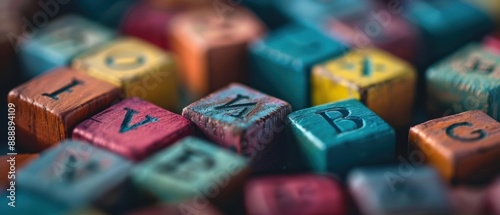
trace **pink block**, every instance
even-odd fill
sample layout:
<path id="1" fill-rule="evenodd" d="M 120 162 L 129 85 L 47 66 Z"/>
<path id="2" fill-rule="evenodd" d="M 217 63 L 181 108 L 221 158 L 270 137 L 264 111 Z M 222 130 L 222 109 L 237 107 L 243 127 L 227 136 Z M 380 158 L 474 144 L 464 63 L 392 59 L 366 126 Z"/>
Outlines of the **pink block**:
<path id="1" fill-rule="evenodd" d="M 488 188 L 488 192 L 486 198 L 486 202 L 489 214 L 494 215 L 500 215 L 500 178 L 499 178 Z"/>
<path id="2" fill-rule="evenodd" d="M 497 32 L 486 37 L 483 42 L 484 46 L 489 50 L 496 53 L 500 54 L 500 31 L 497 31 Z"/>
<path id="3" fill-rule="evenodd" d="M 485 202 L 486 198 L 486 189 L 482 188 L 457 187 L 456 187 L 451 190 L 450 194 L 450 198 L 454 211 L 460 214 L 485 214 L 486 206 Z"/>

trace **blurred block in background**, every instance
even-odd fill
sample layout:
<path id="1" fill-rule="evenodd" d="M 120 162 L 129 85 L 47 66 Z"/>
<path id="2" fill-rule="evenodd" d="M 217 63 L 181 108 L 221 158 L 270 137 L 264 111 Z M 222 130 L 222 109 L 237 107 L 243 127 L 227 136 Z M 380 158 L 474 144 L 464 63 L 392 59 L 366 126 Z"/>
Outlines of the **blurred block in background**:
<path id="1" fill-rule="evenodd" d="M 486 199 L 486 203 L 488 208 L 488 212 L 491 214 L 495 215 L 499 215 L 500 213 L 500 178 L 497 178 L 495 182 L 488 188 Z"/>
<path id="2" fill-rule="evenodd" d="M 289 18 L 278 9 L 278 4 L 281 3 L 277 0 L 237 0 L 235 1 L 227 1 L 226 7 L 227 6 L 237 5 L 239 3 L 243 3 L 247 7 L 253 11 L 259 18 L 259 19 L 263 21 L 269 29 L 275 29 L 284 25 L 289 22 Z M 219 2 L 224 2 L 223 0 Z"/>
<path id="3" fill-rule="evenodd" d="M 15 164 L 16 171 L 22 169 L 25 165 L 39 157 L 39 154 L 19 154 L 17 155 L 6 155 L 0 156 L 0 161 L 3 165 L 0 166 L 0 173 L 3 174 L 0 178 L 0 188 L 10 187 L 9 186 L 10 180 L 16 178 L 8 178 L 9 176 L 9 172 L 11 172 L 10 168 L 12 164 Z M 10 177 L 14 177 L 16 176 L 12 176 Z M 11 175 L 13 175 L 12 172 Z"/>
<path id="4" fill-rule="evenodd" d="M 455 187 L 450 191 L 449 196 L 452 203 L 455 214 L 460 215 L 483 214 L 487 214 L 486 194 L 487 194 L 486 189 L 481 187 L 479 188 L 458 186 L 460 187 Z"/>
<path id="5" fill-rule="evenodd" d="M 483 44 L 489 50 L 497 54 L 500 54 L 500 31 L 496 31 L 495 33 L 491 34 L 484 39 Z"/>
<path id="6" fill-rule="evenodd" d="M 116 28 L 120 26 L 124 16 L 128 11 L 135 3 L 135 0 L 71 0 L 70 4 L 75 12 L 82 14 L 86 17 L 96 21 L 105 25 L 109 27 Z"/>

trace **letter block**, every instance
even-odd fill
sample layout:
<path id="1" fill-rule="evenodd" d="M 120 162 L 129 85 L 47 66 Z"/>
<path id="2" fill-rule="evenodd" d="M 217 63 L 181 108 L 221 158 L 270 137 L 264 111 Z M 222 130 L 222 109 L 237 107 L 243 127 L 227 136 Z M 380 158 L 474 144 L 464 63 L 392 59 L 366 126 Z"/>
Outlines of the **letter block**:
<path id="1" fill-rule="evenodd" d="M 74 15 L 66 15 L 51 22 L 43 28 L 29 40 L 20 47 L 20 53 L 21 65 L 29 77 L 33 77 L 53 68 L 63 66 L 68 66 L 76 55 L 80 54 L 87 50 L 104 44 L 110 41 L 114 38 L 115 34 L 112 30 L 78 16 Z"/>
<path id="2" fill-rule="evenodd" d="M 121 99 L 121 93 L 119 89 L 108 83 L 91 77 L 87 75 L 65 67 L 61 67 L 48 72 L 29 81 L 21 85 L 10 91 L 8 98 L 9 103 L 13 103 L 16 108 L 16 117 L 14 121 L 16 125 L 16 139 L 18 144 L 28 151 L 39 151 L 49 147 L 69 137 L 74 127 L 87 118 L 110 106 L 116 100 Z"/>
<path id="3" fill-rule="evenodd" d="M 73 68 L 83 71 L 92 76 L 109 82 L 121 88 L 127 97 L 139 97 L 169 110 L 177 110 L 177 81 L 175 73 L 175 67 L 173 59 L 171 55 L 150 44 L 134 38 L 129 37 L 120 39 L 98 49 L 91 50 L 75 58 L 72 65 Z"/>
<path id="4" fill-rule="evenodd" d="M 246 80 L 247 76 L 247 45 L 252 41 L 258 39 L 265 30 L 264 25 L 249 11 L 243 8 L 237 7 L 230 12 L 222 13 L 212 8 L 200 9 L 187 12 L 176 17 L 172 22 L 170 26 L 172 51 L 176 54 L 183 81 L 186 86 L 186 93 L 189 101 L 193 101 L 207 95 L 208 93 L 221 88 L 232 82 L 241 82 Z"/>
<path id="5" fill-rule="evenodd" d="M 484 39 L 483 44 L 489 50 L 497 54 L 500 54 L 500 31 L 495 32 L 495 33 L 488 36 Z"/>
<path id="6" fill-rule="evenodd" d="M 454 214 L 447 196 L 447 190 L 442 180 L 434 169 L 426 166 L 420 167 L 413 167 L 409 170 L 403 168 L 388 166 L 389 167 L 367 168 L 357 169 L 350 173 L 347 181 L 350 193 L 356 203 L 359 207 L 361 214 L 370 215 L 423 214 Z"/>
<path id="7" fill-rule="evenodd" d="M 297 24 L 291 24 L 272 32 L 251 46 L 251 65 L 250 77 L 252 86 L 261 91 L 289 102 L 296 111 L 310 106 L 310 82 L 311 68 L 314 65 L 341 55 L 348 51 L 347 47 L 338 41 L 329 38 L 316 31 Z"/>
<path id="8" fill-rule="evenodd" d="M 257 170 L 272 169 L 279 164 L 283 157 L 281 152 L 285 146 L 281 146 L 285 139 L 286 116 L 291 112 L 291 108 L 289 104 L 283 101 L 259 92 L 240 84 L 233 83 L 227 87 L 215 92 L 204 98 L 196 102 L 191 104 L 183 109 L 182 115 L 191 120 L 206 137 L 224 147 L 249 157 L 253 162 L 253 167 Z"/>
<path id="9" fill-rule="evenodd" d="M 123 182 L 131 170 L 132 164 L 124 158 L 91 145 L 85 142 L 69 141 L 65 141 L 55 147 L 48 150 L 42 154 L 36 161 L 31 163 L 18 173 L 18 181 L 19 187 L 23 188 L 39 195 L 43 195 L 52 200 L 70 207 L 76 207 L 85 206 L 90 204 L 104 193 Z"/>
<path id="10" fill-rule="evenodd" d="M 137 161 L 141 160 L 161 149 L 172 144 L 178 140 L 188 136 L 193 133 L 195 128 L 191 121 L 181 116 L 168 111 L 150 103 L 137 98 L 131 98 L 114 105 L 98 114 L 93 116 L 76 126 L 72 134 L 73 139 L 83 140 L 107 149 L 130 159 Z"/>
<path id="11" fill-rule="evenodd" d="M 428 69 L 426 75 L 428 99 L 427 106 L 429 112 L 438 115 L 458 113 L 469 110 L 481 110 L 495 119 L 500 120 L 500 55 L 495 54 L 486 50 L 479 44 L 474 43 L 464 47 L 451 56 L 434 65 Z"/>
<path id="12" fill-rule="evenodd" d="M 16 178 L 9 178 L 9 176 L 14 174 L 9 174 L 10 170 L 12 164 L 16 164 L 14 165 L 16 169 L 14 171 L 22 169 L 25 165 L 39 157 L 39 154 L 18 154 L 16 155 L 6 155 L 0 156 L 0 161 L 2 164 L 0 167 L 0 174 L 2 174 L 0 177 L 0 188 L 7 187 L 9 186 L 10 180 L 14 180 Z M 14 177 L 16 176 L 12 176 L 10 177 Z"/>
<path id="13" fill-rule="evenodd" d="M 481 111 L 475 110 L 433 120 L 417 125 L 411 128 L 409 134 L 409 142 L 411 147 L 421 151 L 427 162 L 436 167 L 445 179 L 455 182 L 480 182 L 493 176 L 500 170 L 499 161 L 500 163 L 500 123 L 499 123 Z"/>
<path id="14" fill-rule="evenodd" d="M 245 198 L 246 208 L 248 215 L 291 215 L 314 214 L 324 214 L 339 215 L 348 214 L 348 200 L 340 184 L 328 176 L 309 174 L 304 174 L 300 175 L 290 175 L 270 176 L 254 179 L 247 183 L 245 190 Z"/>
<path id="15" fill-rule="evenodd" d="M 401 127 L 406 125 L 411 121 L 412 109 L 415 95 L 416 75 L 415 69 L 411 65 L 388 53 L 377 49 L 365 49 L 363 50 L 353 50 L 340 58 L 329 61 L 315 67 L 312 73 L 312 93 L 313 105 L 317 105 L 352 98 L 359 100 L 391 125 L 397 127 Z"/>
<path id="16" fill-rule="evenodd" d="M 309 167 L 317 171 L 325 172 L 326 171 L 336 173 L 341 176 L 347 173 L 348 170 L 354 167 L 375 164 L 387 163 L 393 161 L 395 156 L 395 131 L 389 125 L 373 112 L 357 100 L 352 99 L 309 108 L 293 112 L 288 117 L 290 121 L 290 126 L 293 139 L 301 150 Z"/>
<path id="17" fill-rule="evenodd" d="M 132 172 L 132 179 L 136 184 L 164 201 L 172 203 L 184 201 L 191 199 L 201 199 L 205 198 L 211 201 L 217 201 L 227 198 L 230 193 L 244 184 L 244 180 L 248 173 L 247 162 L 244 158 L 199 139 L 192 137 L 187 137 L 174 144 L 174 145 L 159 152 L 135 167 Z"/>

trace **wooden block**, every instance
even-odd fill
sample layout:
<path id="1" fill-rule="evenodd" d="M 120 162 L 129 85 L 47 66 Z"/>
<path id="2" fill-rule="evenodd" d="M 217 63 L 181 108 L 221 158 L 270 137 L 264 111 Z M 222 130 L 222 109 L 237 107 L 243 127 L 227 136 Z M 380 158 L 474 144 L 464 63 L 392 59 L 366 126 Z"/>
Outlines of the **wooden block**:
<path id="1" fill-rule="evenodd" d="M 156 204 L 152 206 L 146 208 L 142 208 L 126 214 L 129 215 L 165 215 L 163 214 L 170 215 L 186 215 L 186 213 L 190 214 L 203 215 L 222 215 L 222 213 L 217 210 L 213 205 L 209 204 L 202 204 L 194 202 L 186 201 L 188 202 L 183 202 L 175 204 Z"/>
<path id="2" fill-rule="evenodd" d="M 76 207 L 87 206 L 100 196 L 100 195 L 123 182 L 129 173 L 133 164 L 124 158 L 91 145 L 85 142 L 69 141 L 65 141 L 43 153 L 36 161 L 26 166 L 23 170 L 19 172 L 17 181 L 19 185 L 29 191 L 40 194 L 61 204 L 71 207 Z"/>
<path id="3" fill-rule="evenodd" d="M 440 116 L 471 110 L 481 110 L 495 119 L 500 120 L 500 110 L 499 106 L 500 96 L 500 56 L 486 50 L 478 44 L 474 43 L 464 47 L 451 56 L 434 65 L 427 70 L 426 76 L 428 99 L 427 105 L 429 112 Z"/>
<path id="4" fill-rule="evenodd" d="M 271 176 L 254 179 L 247 183 L 245 190 L 245 200 L 247 213 L 250 215 L 277 215 L 324 214 L 336 214 L 334 215 L 348 214 L 348 202 L 344 192 L 340 184 L 328 176 L 309 174 L 303 174 L 301 175 L 289 175 Z"/>
<path id="5" fill-rule="evenodd" d="M 130 37 L 120 39 L 98 49 L 89 51 L 75 58 L 72 65 L 73 68 L 83 71 L 92 76 L 109 82 L 121 88 L 127 97 L 138 97 L 144 99 L 169 110 L 176 110 L 177 106 L 177 79 L 175 73 L 175 66 L 171 55 L 148 43 Z"/>
<path id="6" fill-rule="evenodd" d="M 115 34 L 112 30 L 76 15 L 66 15 L 51 22 L 43 28 L 29 40 L 21 45 L 20 50 L 20 62 L 24 70 L 28 77 L 33 77 L 54 68 L 62 66 L 68 66 L 73 58 L 77 55 L 87 50 L 104 44 L 110 41 L 114 38 Z"/>
<path id="7" fill-rule="evenodd" d="M 49 147 L 70 136 L 71 132 L 76 125 L 91 116 L 108 107 L 113 102 L 121 97 L 120 90 L 112 85 L 71 69 L 65 67 L 61 67 L 33 79 L 13 89 L 8 96 L 8 102 L 15 105 L 16 113 L 16 117 L 14 121 L 16 125 L 16 139 L 18 144 L 29 151 L 39 151 Z"/>
<path id="8" fill-rule="evenodd" d="M 495 32 L 495 33 L 488 36 L 483 40 L 483 44 L 486 48 L 487 49 L 495 53 L 500 54 L 500 31 Z"/>
<path id="9" fill-rule="evenodd" d="M 347 47 L 338 41 L 328 38 L 322 34 L 312 29 L 296 24 L 291 24 L 270 33 L 262 39 L 252 45 L 250 50 L 251 56 L 250 66 L 252 67 L 250 74 L 250 82 L 252 86 L 261 91 L 289 102 L 296 111 L 310 106 L 310 73 L 312 66 L 326 60 L 339 56 L 348 51 Z M 280 84 L 276 84 L 278 80 Z"/>
<path id="10" fill-rule="evenodd" d="M 314 170 L 323 172 L 325 171 L 337 173 L 341 176 L 353 167 L 376 164 L 385 163 L 393 161 L 395 156 L 395 131 L 391 127 L 372 111 L 358 101 L 352 99 L 309 108 L 293 112 L 288 117 L 290 121 L 290 125 L 293 139 L 297 142 L 309 165 Z"/>
<path id="11" fill-rule="evenodd" d="M 489 213 L 489 214 L 496 215 L 500 215 L 500 178 L 496 178 L 498 179 L 489 187 L 486 195 L 486 199 L 487 209 Z"/>
<path id="12" fill-rule="evenodd" d="M 250 12 L 243 8 L 239 7 L 230 12 L 220 14 L 212 8 L 201 9 L 188 12 L 178 16 L 173 20 L 170 26 L 172 50 L 176 55 L 183 80 L 185 84 L 191 101 L 196 100 L 232 82 L 241 82 L 246 80 L 247 72 L 247 45 L 252 41 L 258 38 L 263 34 L 265 30 L 262 23 Z"/>
<path id="13" fill-rule="evenodd" d="M 464 187 L 456 187 L 451 190 L 449 195 L 455 214 L 459 215 L 482 214 L 488 214 L 486 211 L 486 188 Z"/>
<path id="14" fill-rule="evenodd" d="M 312 101 L 313 105 L 317 105 L 352 98 L 359 100 L 383 119 L 393 126 L 400 127 L 407 125 L 411 120 L 412 108 L 415 96 L 416 74 L 415 70 L 411 65 L 388 53 L 377 49 L 365 49 L 363 50 L 353 50 L 340 58 L 329 61 L 314 67 L 312 74 Z"/>
<path id="15" fill-rule="evenodd" d="M 0 156 L 0 161 L 2 164 L 0 167 L 0 188 L 9 187 L 10 185 L 10 181 L 15 181 L 15 174 L 16 174 L 18 170 L 20 170 L 27 164 L 38 158 L 39 154 L 20 154 L 16 155 L 6 155 Z M 15 169 L 11 169 L 11 166 L 14 164 Z"/>
<path id="16" fill-rule="evenodd" d="M 358 206 L 361 214 L 372 215 L 413 214 L 453 214 L 451 207 L 446 194 L 447 190 L 441 179 L 434 169 L 427 167 L 412 167 L 411 171 L 393 166 L 382 168 L 366 168 L 356 170 L 349 174 L 348 181 L 349 190 L 354 200 Z"/>
<path id="17" fill-rule="evenodd" d="M 432 120 L 415 126 L 410 129 L 409 138 L 409 143 L 421 151 L 421 155 L 425 157 L 425 161 L 436 167 L 444 178 L 449 181 L 460 182 L 474 182 L 481 181 L 490 177 L 498 172 L 500 168 L 497 164 L 500 162 L 500 143 L 498 140 L 500 137 L 500 123 L 499 123 L 484 113 L 476 110 Z"/>
<path id="18" fill-rule="evenodd" d="M 181 116 L 163 109 L 150 103 L 137 98 L 131 98 L 114 105 L 100 113 L 95 115 L 76 126 L 73 132 L 73 139 L 79 139 L 107 149 L 130 159 L 137 161 L 141 160 L 161 149 L 172 144 L 178 140 L 194 133 L 194 125 L 188 120 Z"/>
<path id="19" fill-rule="evenodd" d="M 244 158 L 230 152 L 217 147 L 205 141 L 192 137 L 188 137 L 161 151 L 151 157 L 134 168 L 132 174 L 132 178 L 136 184 L 164 201 L 173 203 L 180 202 L 193 198 L 206 201 L 215 201 L 227 198 L 232 191 L 243 185 L 243 181 L 247 174 L 247 162 Z"/>
<path id="20" fill-rule="evenodd" d="M 285 142 L 285 136 L 286 116 L 291 112 L 291 108 L 289 104 L 283 101 L 259 92 L 240 84 L 234 83 L 196 102 L 191 104 L 183 109 L 182 115 L 191 120 L 206 137 L 224 147 L 232 150 L 249 158 L 257 169 L 271 169 L 275 167 L 265 165 L 277 164 L 283 157 L 283 147 L 287 147 L 279 143 Z"/>

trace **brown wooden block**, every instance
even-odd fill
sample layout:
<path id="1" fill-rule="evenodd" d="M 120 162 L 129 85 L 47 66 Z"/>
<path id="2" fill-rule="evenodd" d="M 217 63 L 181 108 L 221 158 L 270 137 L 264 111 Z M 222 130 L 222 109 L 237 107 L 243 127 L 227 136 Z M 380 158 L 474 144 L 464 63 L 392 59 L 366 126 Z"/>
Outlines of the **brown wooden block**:
<path id="1" fill-rule="evenodd" d="M 65 67 L 61 67 L 48 72 L 29 81 L 17 87 L 10 92 L 8 96 L 8 102 L 15 104 L 16 114 L 15 122 L 16 126 L 16 139 L 21 146 L 29 151 L 40 151 L 70 136 L 71 132 L 75 125 L 87 118 L 97 113 L 112 104 L 112 102 L 120 98 L 121 92 L 119 89 L 108 83 L 91 77 L 87 75 Z"/>
<path id="2" fill-rule="evenodd" d="M 0 170 L 0 188 L 7 187 L 8 187 L 10 181 L 15 181 L 15 176 L 20 169 L 33 160 L 38 158 L 40 154 L 20 154 L 16 155 L 8 155 L 0 156 L 0 163 L 1 161 Z M 15 169 L 12 169 L 11 166 L 15 166 Z"/>
<path id="3" fill-rule="evenodd" d="M 435 166 L 446 179 L 456 182 L 476 182 L 486 180 L 499 171 L 500 153 L 500 124 L 483 112 L 475 110 L 428 121 L 410 128 L 409 139 L 410 145 L 421 151 L 420 155 L 424 156 L 426 161 Z"/>
<path id="4" fill-rule="evenodd" d="M 172 51 L 177 55 L 181 75 L 187 87 L 188 93 L 193 101 L 232 82 L 241 82 L 245 80 L 246 74 L 246 69 L 247 47 L 248 43 L 260 37 L 265 30 L 264 25 L 250 12 L 243 8 L 234 8 L 233 12 L 219 13 L 211 7 L 206 9 L 199 9 L 180 15 L 173 20 L 170 27 Z"/>

